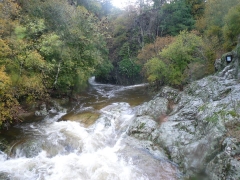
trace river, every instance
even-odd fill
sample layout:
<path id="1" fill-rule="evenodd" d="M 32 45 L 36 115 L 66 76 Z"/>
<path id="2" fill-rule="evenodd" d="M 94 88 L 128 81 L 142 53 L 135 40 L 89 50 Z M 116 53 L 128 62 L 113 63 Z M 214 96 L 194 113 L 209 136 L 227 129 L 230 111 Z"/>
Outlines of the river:
<path id="1" fill-rule="evenodd" d="M 128 136 L 126 132 L 129 124 L 133 119 L 136 106 L 147 101 L 151 98 L 148 94 L 146 84 L 130 86 L 120 86 L 100 84 L 96 83 L 94 77 L 88 80 L 90 85 L 86 92 L 81 94 L 79 101 L 73 103 L 59 111 L 52 109 L 49 115 L 41 119 L 37 118 L 15 126 L 0 135 L 1 140 L 9 143 L 9 148 L 4 152 L 0 152 L 0 179 L 9 180 L 174 180 L 180 178 L 178 169 L 176 165 L 167 159 L 163 152 L 155 151 L 150 151 L 144 147 L 144 144 L 137 140 Z"/>

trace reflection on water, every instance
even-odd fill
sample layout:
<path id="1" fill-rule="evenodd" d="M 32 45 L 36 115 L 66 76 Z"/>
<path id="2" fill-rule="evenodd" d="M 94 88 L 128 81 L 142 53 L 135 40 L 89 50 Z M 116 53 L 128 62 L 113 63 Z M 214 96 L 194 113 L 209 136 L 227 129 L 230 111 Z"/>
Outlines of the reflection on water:
<path id="1" fill-rule="evenodd" d="M 179 175 L 177 167 L 167 159 L 163 153 L 159 152 L 154 155 L 149 153 L 146 149 L 139 145 L 138 141 L 126 135 L 128 125 L 134 117 L 134 111 L 133 107 L 151 98 L 147 95 L 145 84 L 134 86 L 119 86 L 96 84 L 93 78 L 89 80 L 91 85 L 86 93 L 81 95 L 80 101 L 68 112 L 54 112 L 40 121 L 22 124 L 13 128 L 1 137 L 7 140 L 11 145 L 5 153 L 0 151 L 0 179 L 27 180 L 70 180 L 84 180 L 88 179 L 95 180 L 114 180 L 157 179 L 165 180 L 177 179 Z"/>

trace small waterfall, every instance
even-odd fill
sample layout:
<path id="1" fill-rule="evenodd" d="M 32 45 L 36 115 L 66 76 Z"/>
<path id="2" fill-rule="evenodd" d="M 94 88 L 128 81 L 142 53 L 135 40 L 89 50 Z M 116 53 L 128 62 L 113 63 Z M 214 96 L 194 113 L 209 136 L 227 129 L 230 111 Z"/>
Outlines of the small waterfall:
<path id="1" fill-rule="evenodd" d="M 23 124 L 19 127 L 23 133 L 22 137 L 13 144 L 10 155 L 0 152 L 0 179 L 21 180 L 136 180 L 150 180 L 167 179 L 165 180 L 177 179 L 178 175 L 178 169 L 173 164 L 169 162 L 165 156 L 161 154 L 156 156 L 152 155 L 138 144 L 137 140 L 129 137 L 126 133 L 129 124 L 135 116 L 133 108 L 126 102 L 116 102 L 110 104 L 99 110 L 100 116 L 93 125 L 86 127 L 81 122 L 65 120 L 66 121 L 59 121 L 65 113 L 60 112 L 53 116 L 49 116 L 40 122 L 36 122 Z M 112 88 L 108 90 L 116 93 Z"/>

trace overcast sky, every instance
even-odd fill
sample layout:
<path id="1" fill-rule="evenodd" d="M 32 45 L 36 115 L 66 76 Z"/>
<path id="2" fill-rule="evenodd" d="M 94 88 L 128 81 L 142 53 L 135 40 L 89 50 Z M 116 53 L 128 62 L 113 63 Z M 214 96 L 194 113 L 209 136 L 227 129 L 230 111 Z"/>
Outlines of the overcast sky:
<path id="1" fill-rule="evenodd" d="M 133 3 L 137 0 L 113 0 L 111 1 L 113 5 L 119 8 L 122 8 L 128 4 L 129 2 Z"/>

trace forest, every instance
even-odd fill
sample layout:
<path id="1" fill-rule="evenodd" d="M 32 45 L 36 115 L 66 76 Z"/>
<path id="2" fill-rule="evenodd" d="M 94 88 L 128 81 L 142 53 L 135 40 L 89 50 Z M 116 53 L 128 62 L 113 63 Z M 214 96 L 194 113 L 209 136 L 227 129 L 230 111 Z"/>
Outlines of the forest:
<path id="1" fill-rule="evenodd" d="M 236 48 L 238 37 L 240 33 L 240 0 L 138 0 L 133 4 L 126 5 L 123 9 L 119 9 L 111 4 L 111 0 L 0 0 L 0 125 L 3 129 L 6 125 L 21 121 L 18 115 L 22 110 L 22 105 L 44 100 L 54 97 L 59 98 L 66 96 L 70 97 L 81 92 L 88 85 L 87 80 L 94 75 L 99 82 L 126 85 L 148 82 L 157 89 L 164 85 L 172 86 L 180 89 L 190 82 L 213 73 L 215 60 L 223 54 Z"/>

